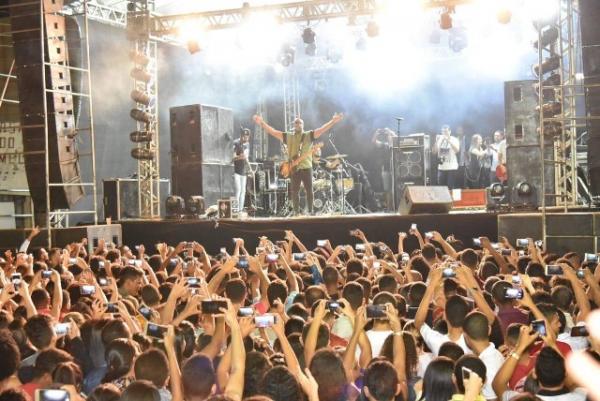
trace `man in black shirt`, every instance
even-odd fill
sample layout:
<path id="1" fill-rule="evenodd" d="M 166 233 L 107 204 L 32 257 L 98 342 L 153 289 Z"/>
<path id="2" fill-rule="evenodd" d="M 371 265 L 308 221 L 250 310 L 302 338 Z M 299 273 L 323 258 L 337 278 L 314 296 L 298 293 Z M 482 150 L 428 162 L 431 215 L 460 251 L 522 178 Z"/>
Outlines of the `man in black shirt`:
<path id="1" fill-rule="evenodd" d="M 233 154 L 234 174 L 235 197 L 238 202 L 238 210 L 239 212 L 243 211 L 246 192 L 247 171 L 249 152 L 249 148 L 250 130 L 246 128 L 242 129 L 240 138 L 234 141 L 233 149 L 234 155 Z"/>

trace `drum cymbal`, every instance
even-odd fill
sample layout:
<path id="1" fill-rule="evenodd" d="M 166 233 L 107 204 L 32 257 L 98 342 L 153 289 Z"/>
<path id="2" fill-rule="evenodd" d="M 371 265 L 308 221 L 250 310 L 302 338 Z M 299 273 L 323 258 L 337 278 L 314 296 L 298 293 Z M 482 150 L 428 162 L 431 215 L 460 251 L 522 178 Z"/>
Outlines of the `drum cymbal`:
<path id="1" fill-rule="evenodd" d="M 346 154 L 335 154 L 330 156 L 324 157 L 328 160 L 342 159 L 348 157 L 348 155 Z"/>

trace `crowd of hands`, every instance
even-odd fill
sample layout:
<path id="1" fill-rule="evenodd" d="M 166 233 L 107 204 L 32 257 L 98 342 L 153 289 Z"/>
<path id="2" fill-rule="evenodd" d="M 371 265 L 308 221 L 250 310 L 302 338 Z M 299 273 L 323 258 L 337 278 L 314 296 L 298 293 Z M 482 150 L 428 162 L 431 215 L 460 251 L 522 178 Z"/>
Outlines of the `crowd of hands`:
<path id="1" fill-rule="evenodd" d="M 315 379 L 308 366 L 318 349 L 319 330 L 323 322 L 329 324 L 341 315 L 352 323 L 352 334 L 338 355 L 351 385 L 378 355 L 372 355 L 365 328 L 374 322 L 384 322 L 393 333 L 393 355 L 390 361 L 396 371 L 399 387 L 397 396 L 408 401 L 405 345 L 401 335 L 408 322 L 392 303 L 374 306 L 370 297 L 355 309 L 343 297 L 317 299 L 308 309 L 307 332 L 301 351 L 293 349 L 286 335 L 286 323 L 293 317 L 286 299 L 268 297 L 269 287 L 274 281 L 284 282 L 288 294 L 303 294 L 310 284 L 328 290 L 323 278 L 323 268 L 333 265 L 339 272 L 339 288 L 348 282 L 347 261 L 360 260 L 364 267 L 363 277 L 375 287 L 380 277 L 386 275 L 394 278 L 400 288 L 423 280 L 422 275 L 411 268 L 412 261 L 429 244 L 435 244 L 439 251 L 429 262 L 431 269 L 426 283 L 428 288 L 440 290 L 445 279 L 451 278 L 465 289 L 481 288 L 482 281 L 477 270 L 462 263 L 456 240 L 452 235 L 445 238 L 435 230 L 422 234 L 414 224 L 408 231 L 398 233 L 398 243 L 392 245 L 369 241 L 361 229 L 352 230 L 349 235 L 357 245 L 333 245 L 325 238 L 311 250 L 290 230 L 278 241 L 262 236 L 254 253 L 247 250 L 243 238 L 234 238 L 231 252 L 225 247 L 211 256 L 199 242 L 162 243 L 154 244 L 155 253 L 148 255 L 143 244 L 130 248 L 100 241 L 89 253 L 86 238 L 63 248 L 8 251 L 0 262 L 0 304 L 3 314 L 3 329 L 11 328 L 8 322 L 21 320 L 21 328 L 30 319 L 42 314 L 49 316 L 56 337 L 51 346 L 69 350 L 68 343 L 81 338 L 82 325 L 104 319 L 120 320 L 127 328 L 129 338 L 140 339 L 136 345 L 141 350 L 157 347 L 163 351 L 168 361 L 168 388 L 174 401 L 196 399 L 185 392 L 181 369 L 186 363 L 177 340 L 183 323 L 193 324 L 194 333 L 208 335 L 209 339 L 201 350 L 196 343 L 191 357 L 200 353 L 215 363 L 216 383 L 209 396 L 236 401 L 243 400 L 247 339 L 251 337 L 254 350 L 260 350 L 271 358 L 282 353 L 283 364 L 296 379 L 307 400 L 318 401 L 325 381 Z M 475 239 L 476 246 L 462 244 L 462 248 L 476 248 L 480 259 L 489 258 L 498 266 L 500 279 L 520 284 L 521 297 L 514 304 L 526 310 L 536 310 L 532 296 L 536 279 L 514 271 L 520 257 L 525 257 L 546 266 L 544 246 L 529 239 L 520 251 L 504 237 L 497 244 L 483 237 Z M 561 276 L 585 289 L 588 301 L 600 306 L 600 269 L 581 269 L 581 257 L 572 255 L 560 261 Z M 590 397 L 600 400 L 600 390 L 593 380 L 600 372 L 600 366 L 585 353 L 573 353 L 567 360 L 569 375 L 576 383 L 587 388 Z M 514 348 L 499 347 L 506 359 L 513 352 L 521 353 L 541 338 L 546 346 L 556 348 L 557 333 L 549 329 L 542 335 L 524 324 Z M 600 342 L 600 316 L 588 306 L 578 305 L 581 319 L 586 320 L 590 338 Z M 14 393 L 22 385 L 15 371 L 0 380 L 0 400 L 20 400 Z M 485 383 L 471 370 L 464 379 L 464 401 L 476 401 Z M 46 383 L 45 387 L 65 390 L 65 401 L 85 400 L 81 381 L 73 383 Z M 242 279 L 247 289 L 245 301 L 235 304 L 224 293 L 226 282 Z M 169 291 L 154 305 L 145 304 L 141 290 L 148 285 L 158 288 L 169 282 Z M 473 293 L 476 309 L 493 319 L 495 311 Z M 48 290 L 49 299 L 46 309 L 31 297 L 36 290 Z M 409 254 L 405 252 L 404 243 L 408 236 L 415 236 L 420 245 Z M 143 401 L 148 399 L 124 388 L 121 399 Z M 70 287 L 77 287 L 80 295 L 76 304 L 68 297 Z M 432 300 L 434 305 L 444 305 L 443 295 L 437 290 Z M 367 387 L 361 390 L 370 401 L 387 401 L 373 396 Z M 34 397 L 44 401 L 58 401 L 46 398 L 42 387 Z M 36 227 L 29 237 L 29 242 L 40 232 Z M 414 319 L 423 321 L 422 307 Z M 254 307 L 261 302 L 267 307 L 263 310 Z M 15 341 L 9 336 L 2 336 L 2 341 Z"/>

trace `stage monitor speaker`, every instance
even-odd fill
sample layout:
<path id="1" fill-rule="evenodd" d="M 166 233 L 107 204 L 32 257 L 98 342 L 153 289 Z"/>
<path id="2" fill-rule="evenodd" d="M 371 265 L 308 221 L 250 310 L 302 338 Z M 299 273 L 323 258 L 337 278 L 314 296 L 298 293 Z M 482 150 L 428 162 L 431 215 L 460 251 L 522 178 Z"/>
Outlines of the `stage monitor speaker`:
<path id="1" fill-rule="evenodd" d="M 429 184 L 430 166 L 431 153 L 430 150 L 430 139 L 428 135 L 420 133 L 406 136 L 401 136 L 394 139 L 393 154 L 394 174 L 393 178 L 395 187 L 396 199 L 396 208 L 399 204 L 401 195 L 406 186 L 415 185 L 425 186 Z"/>
<path id="2" fill-rule="evenodd" d="M 112 178 L 103 180 L 103 194 L 104 218 L 110 217 L 114 221 L 139 218 L 138 197 L 138 180 L 131 178 Z M 167 179 L 160 179 L 160 215 L 165 217 L 165 201 L 170 192 L 170 181 Z"/>
<path id="3" fill-rule="evenodd" d="M 211 106 L 199 105 L 190 105 L 170 108 L 171 142 L 172 194 L 180 196 L 185 199 L 198 195 L 203 196 L 207 205 L 215 205 L 219 199 L 233 196 L 233 165 L 231 164 L 233 151 L 233 140 L 236 135 L 233 128 L 233 110 Z"/>
<path id="4" fill-rule="evenodd" d="M 46 138 L 44 113 L 47 117 L 49 172 L 49 182 L 56 184 L 70 184 L 63 187 L 54 186 L 50 188 L 50 206 L 51 210 L 71 208 L 84 194 L 78 163 L 79 157 L 77 150 L 77 134 L 71 76 L 71 70 L 64 66 L 71 65 L 69 46 L 66 40 L 67 34 L 66 17 L 48 12 L 44 15 L 43 19 L 46 39 L 42 46 L 40 33 L 41 27 L 40 11 L 41 1 L 46 11 L 62 9 L 63 0 L 41 0 L 24 3 L 20 0 L 10 0 L 10 16 L 15 64 L 19 97 L 25 166 L 29 188 L 36 212 L 41 214 L 46 211 Z M 55 90 L 46 95 L 47 109 L 44 108 L 44 97 L 45 89 Z M 46 48 L 46 60 L 42 56 L 42 48 Z M 43 74 L 45 74 L 46 88 L 44 88 Z M 44 61 L 49 64 L 44 67 Z"/>
<path id="5" fill-rule="evenodd" d="M 445 186 L 406 186 L 400 201 L 399 213 L 403 215 L 409 214 L 448 213 L 452 206 L 453 201 L 449 189 Z"/>

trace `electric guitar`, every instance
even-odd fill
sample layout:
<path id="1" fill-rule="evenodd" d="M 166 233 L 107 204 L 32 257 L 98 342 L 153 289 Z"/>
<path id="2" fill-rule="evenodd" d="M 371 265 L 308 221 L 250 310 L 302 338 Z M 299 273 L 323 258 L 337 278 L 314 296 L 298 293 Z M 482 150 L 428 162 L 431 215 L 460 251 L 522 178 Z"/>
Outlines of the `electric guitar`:
<path id="1" fill-rule="evenodd" d="M 315 153 L 316 151 L 324 146 L 324 143 L 317 143 L 312 146 L 312 150 L 310 152 L 306 152 L 290 161 L 282 163 L 280 167 L 280 175 L 284 178 L 289 178 L 294 171 L 297 166 L 309 156 Z"/>

